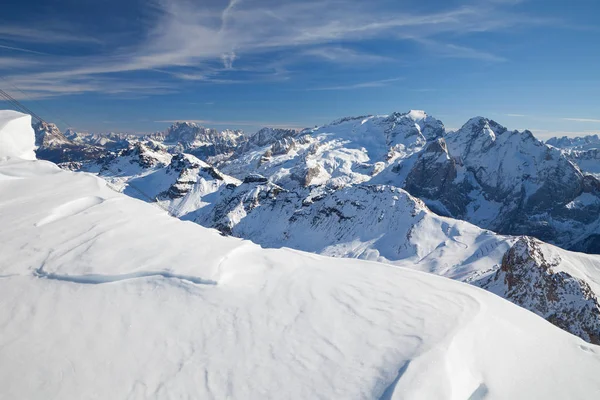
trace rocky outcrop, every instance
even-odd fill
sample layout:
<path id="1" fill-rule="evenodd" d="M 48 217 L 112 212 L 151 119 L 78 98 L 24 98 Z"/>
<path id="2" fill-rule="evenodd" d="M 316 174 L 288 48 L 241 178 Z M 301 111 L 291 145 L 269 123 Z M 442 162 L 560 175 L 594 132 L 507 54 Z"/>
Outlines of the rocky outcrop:
<path id="1" fill-rule="evenodd" d="M 217 185 L 223 185 L 227 183 L 227 177 L 215 168 L 193 156 L 185 154 L 174 154 L 166 173 L 174 173 L 178 174 L 176 181 L 169 188 L 166 192 L 159 197 L 164 198 L 175 199 L 182 198 L 192 191 L 195 185 L 202 181 L 218 181 Z"/>
<path id="2" fill-rule="evenodd" d="M 265 177 L 259 174 L 250 174 L 244 178 L 243 183 L 264 183 L 268 182 L 268 178 Z"/>
<path id="3" fill-rule="evenodd" d="M 156 151 L 146 144 L 141 142 L 138 142 L 131 145 L 120 154 L 121 157 L 129 157 L 131 163 L 135 163 L 139 164 L 142 168 L 149 168 L 164 164 L 164 158 L 157 156 Z M 167 156 L 166 152 L 164 155 Z"/>
<path id="4" fill-rule="evenodd" d="M 520 237 L 517 241 L 503 257 L 501 266 L 492 276 L 473 283 L 495 293 L 508 300 L 541 316 L 557 326 L 594 344 L 600 344 L 600 305 L 596 296 L 586 282 L 560 270 L 559 265 L 561 261 L 559 258 L 550 259 L 545 256 L 542 247 L 542 243 L 530 237 Z"/>

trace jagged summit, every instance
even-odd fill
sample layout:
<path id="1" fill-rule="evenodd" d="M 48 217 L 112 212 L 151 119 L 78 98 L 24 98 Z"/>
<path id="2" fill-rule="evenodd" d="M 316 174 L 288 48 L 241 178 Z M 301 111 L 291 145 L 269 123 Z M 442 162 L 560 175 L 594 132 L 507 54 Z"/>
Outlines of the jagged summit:
<path id="1" fill-rule="evenodd" d="M 194 122 L 176 122 L 166 131 L 165 140 L 169 142 L 177 142 L 187 144 L 198 144 L 211 143 L 216 140 L 218 141 L 229 140 L 233 141 L 238 140 L 244 136 L 242 131 L 238 130 L 228 130 L 220 131 L 210 128 L 206 128 Z"/>
<path id="2" fill-rule="evenodd" d="M 583 150 L 600 149 L 600 139 L 599 135 L 595 134 L 593 135 L 589 135 L 582 137 L 569 137 L 565 136 L 561 137 L 554 137 L 547 140 L 546 144 L 562 149 L 569 150 Z"/>
<path id="3" fill-rule="evenodd" d="M 266 127 L 261 129 L 254 134 L 249 137 L 249 142 L 254 145 L 260 147 L 268 145 L 273 144 L 286 138 L 297 136 L 299 133 L 299 131 L 292 129 L 270 128 Z"/>
<path id="4" fill-rule="evenodd" d="M 36 140 L 36 146 L 41 147 L 58 147 L 64 145 L 69 145 L 73 143 L 63 135 L 59 128 L 54 124 L 41 121 L 34 125 L 35 136 Z"/>

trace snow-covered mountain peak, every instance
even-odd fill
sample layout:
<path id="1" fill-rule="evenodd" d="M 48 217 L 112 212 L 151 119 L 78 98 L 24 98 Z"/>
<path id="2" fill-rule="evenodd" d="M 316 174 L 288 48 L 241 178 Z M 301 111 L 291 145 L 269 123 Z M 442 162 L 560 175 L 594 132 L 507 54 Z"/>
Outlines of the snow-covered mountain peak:
<path id="1" fill-rule="evenodd" d="M 484 117 L 478 116 L 470 119 L 456 132 L 464 135 L 475 136 L 486 136 L 491 137 L 494 141 L 496 136 L 501 134 L 507 131 L 507 128 L 499 124 L 493 120 Z"/>
<path id="2" fill-rule="evenodd" d="M 251 136 L 250 135 L 249 142 L 252 144 L 260 147 L 268 145 L 273 144 L 283 139 L 296 136 L 298 134 L 298 130 L 290 129 L 270 128 L 266 127 L 261 129 Z"/>
<path id="3" fill-rule="evenodd" d="M 507 153 L 514 152 L 525 154 L 529 157 L 543 157 L 547 155 L 551 158 L 559 153 L 554 154 L 540 141 L 535 138 L 531 131 L 525 130 L 521 132 L 516 130 L 510 131 L 505 127 L 494 121 L 484 117 L 473 117 L 457 131 L 449 133 L 446 138 L 451 145 L 452 151 L 455 155 L 460 155 L 464 159 L 468 157 L 474 157 L 479 158 L 484 154 L 489 154 L 490 151 Z"/>
<path id="4" fill-rule="evenodd" d="M 427 118 L 427 115 L 425 111 L 421 110 L 410 110 L 406 115 L 415 120 L 421 120 Z"/>
<path id="5" fill-rule="evenodd" d="M 334 122 L 309 131 L 314 136 L 326 135 L 327 140 L 340 140 L 346 148 L 363 149 L 371 162 L 388 161 L 398 156 L 405 157 L 422 148 L 429 140 L 433 140 L 444 135 L 445 131 L 443 123 L 421 111 L 412 110 L 404 113 L 393 113 L 389 115 L 349 117 L 334 121 Z"/>
<path id="6" fill-rule="evenodd" d="M 52 147 L 56 147 L 71 144 L 70 140 L 65 137 L 60 130 L 56 125 L 52 123 L 48 123 L 44 121 L 41 121 L 34 125 L 36 146 Z"/>
<path id="7" fill-rule="evenodd" d="M 165 141 L 173 143 L 192 144 L 199 144 L 204 143 L 211 144 L 216 141 L 229 140 L 236 140 L 244 136 L 242 131 L 238 130 L 229 130 L 219 131 L 215 129 L 204 127 L 193 122 L 176 122 L 166 131 Z"/>
<path id="8" fill-rule="evenodd" d="M 423 141 L 433 140 L 445 134 L 445 127 L 441 121 L 428 115 L 424 111 L 416 110 L 411 110 L 406 113 L 393 113 L 383 122 L 391 125 L 388 130 L 390 144 L 393 145 L 395 137 L 399 136 L 404 140 L 412 135 L 417 136 Z"/>

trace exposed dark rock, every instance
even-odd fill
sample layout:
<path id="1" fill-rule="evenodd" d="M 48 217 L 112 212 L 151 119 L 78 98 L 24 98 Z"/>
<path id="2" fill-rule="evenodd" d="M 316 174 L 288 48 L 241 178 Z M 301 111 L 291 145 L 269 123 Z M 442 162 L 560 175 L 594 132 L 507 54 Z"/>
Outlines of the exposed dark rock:
<path id="1" fill-rule="evenodd" d="M 268 178 L 258 174 L 253 174 L 246 176 L 243 181 L 243 183 L 266 183 L 268 182 Z"/>
<path id="2" fill-rule="evenodd" d="M 600 304 L 588 284 L 584 281 L 557 269 L 560 264 L 561 259 L 547 259 L 542 251 L 540 242 L 530 237 L 521 237 L 504 255 L 500 269 L 490 277 L 473 284 L 489 290 L 543 317 L 560 328 L 578 336 L 587 341 L 596 344 L 600 344 Z"/>

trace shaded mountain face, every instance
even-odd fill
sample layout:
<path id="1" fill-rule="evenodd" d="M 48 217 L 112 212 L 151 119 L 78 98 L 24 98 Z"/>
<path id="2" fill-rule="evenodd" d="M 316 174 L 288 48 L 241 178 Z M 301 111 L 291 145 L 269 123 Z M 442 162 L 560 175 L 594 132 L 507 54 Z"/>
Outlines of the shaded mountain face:
<path id="1" fill-rule="evenodd" d="M 510 131 L 493 121 L 479 117 L 469 121 L 460 129 L 431 144 L 418 154 L 408 159 L 400 159 L 390 169 L 375 180 L 404 187 L 412 194 L 423 199 L 433 209 L 439 213 L 468 221 L 481 227 L 501 233 L 514 235 L 527 234 L 567 248 L 575 248 L 581 240 L 596 234 L 600 202 L 597 179 L 592 176 L 586 176 L 562 151 L 547 146 L 535 139 L 529 131 Z M 592 246 L 583 250 L 591 252 L 595 251 Z"/>

